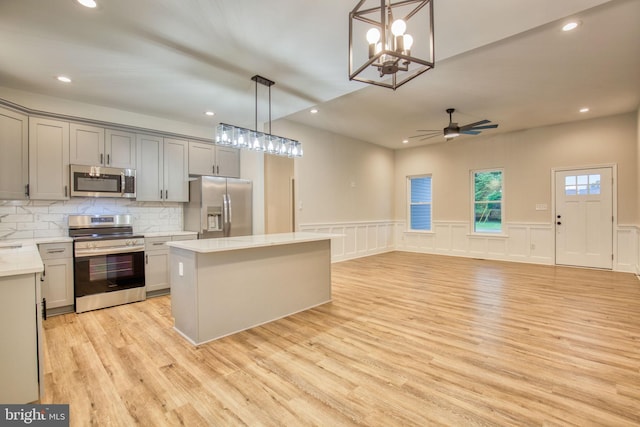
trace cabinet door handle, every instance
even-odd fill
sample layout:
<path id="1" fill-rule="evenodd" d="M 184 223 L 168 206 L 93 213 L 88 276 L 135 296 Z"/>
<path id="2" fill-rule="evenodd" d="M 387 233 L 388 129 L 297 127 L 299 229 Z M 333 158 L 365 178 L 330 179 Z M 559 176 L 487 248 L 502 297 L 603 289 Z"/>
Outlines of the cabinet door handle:
<path id="1" fill-rule="evenodd" d="M 217 165 L 216 168 L 216 174 L 219 174 L 219 165 Z"/>
<path id="2" fill-rule="evenodd" d="M 47 307 L 46 298 L 43 297 L 42 300 L 42 316 L 43 320 L 47 320 L 47 311 L 46 313 Z"/>
<path id="3" fill-rule="evenodd" d="M 110 154 L 107 154 L 107 165 L 110 165 Z"/>
<path id="4" fill-rule="evenodd" d="M 151 244 L 154 246 L 166 245 L 165 244 L 165 242 L 155 242 Z"/>
<path id="5" fill-rule="evenodd" d="M 49 249 L 48 248 L 47 253 L 51 254 L 56 253 L 61 253 L 65 251 L 65 249 L 63 248 L 61 249 Z"/>
<path id="6" fill-rule="evenodd" d="M 165 200 L 168 200 L 168 190 L 165 190 Z"/>
<path id="7" fill-rule="evenodd" d="M 163 199 L 163 190 L 160 190 L 160 199 Z"/>
<path id="8" fill-rule="evenodd" d="M 148 264 L 148 254 L 145 254 L 145 264 L 149 265 Z"/>
<path id="9" fill-rule="evenodd" d="M 29 197 L 29 184 L 26 184 L 25 187 L 25 196 Z"/>
<path id="10" fill-rule="evenodd" d="M 104 157 L 103 153 L 100 153 L 100 164 L 104 163 L 103 162 Z"/>
<path id="11" fill-rule="evenodd" d="M 44 282 L 46 273 L 46 271 L 47 270 L 43 269 L 40 280 L 42 281 L 40 282 Z"/>
<path id="12" fill-rule="evenodd" d="M 64 196 L 65 198 L 68 197 L 68 187 L 66 184 L 64 187 Z"/>

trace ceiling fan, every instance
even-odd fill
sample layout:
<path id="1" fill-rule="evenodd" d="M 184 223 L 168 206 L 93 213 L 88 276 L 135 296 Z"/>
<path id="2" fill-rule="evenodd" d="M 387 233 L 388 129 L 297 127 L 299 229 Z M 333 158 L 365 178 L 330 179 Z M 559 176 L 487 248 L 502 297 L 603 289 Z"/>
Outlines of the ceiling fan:
<path id="1" fill-rule="evenodd" d="M 480 120 L 480 121 L 460 126 L 452 121 L 452 115 L 455 110 L 454 108 L 448 108 L 446 111 L 449 115 L 450 120 L 448 126 L 443 129 L 443 131 L 437 130 L 416 130 L 419 132 L 425 132 L 421 134 L 409 137 L 410 138 L 420 138 L 420 140 L 424 140 L 438 136 L 442 131 L 446 140 L 452 139 L 462 134 L 471 135 L 478 135 L 483 130 L 497 128 L 499 124 L 493 124 L 487 125 L 492 122 L 489 120 Z"/>

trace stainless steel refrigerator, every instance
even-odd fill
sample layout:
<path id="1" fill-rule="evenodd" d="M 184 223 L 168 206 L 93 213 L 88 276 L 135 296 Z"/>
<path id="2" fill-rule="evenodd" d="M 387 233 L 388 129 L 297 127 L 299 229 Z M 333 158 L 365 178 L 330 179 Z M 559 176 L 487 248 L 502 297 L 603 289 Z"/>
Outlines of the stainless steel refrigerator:
<path id="1" fill-rule="evenodd" d="M 188 231 L 197 231 L 199 239 L 249 235 L 252 235 L 252 182 L 248 180 L 208 176 L 202 176 L 190 182 L 190 192 L 189 203 L 184 205 L 183 211 L 184 221 L 184 229 Z"/>

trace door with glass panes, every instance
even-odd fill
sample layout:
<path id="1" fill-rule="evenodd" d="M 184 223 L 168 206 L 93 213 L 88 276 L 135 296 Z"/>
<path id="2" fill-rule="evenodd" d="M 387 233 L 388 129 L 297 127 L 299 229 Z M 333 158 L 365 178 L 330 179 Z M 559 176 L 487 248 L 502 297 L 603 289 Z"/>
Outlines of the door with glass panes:
<path id="1" fill-rule="evenodd" d="M 555 208 L 556 264 L 597 268 L 611 269 L 613 264 L 613 172 L 611 167 L 599 168 L 555 171 Z"/>

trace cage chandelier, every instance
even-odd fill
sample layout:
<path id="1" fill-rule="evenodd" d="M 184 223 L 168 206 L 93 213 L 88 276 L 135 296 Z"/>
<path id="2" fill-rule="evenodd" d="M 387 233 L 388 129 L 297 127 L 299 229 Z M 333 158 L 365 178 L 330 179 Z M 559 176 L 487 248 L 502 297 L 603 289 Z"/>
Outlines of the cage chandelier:
<path id="1" fill-rule="evenodd" d="M 360 0 L 349 15 L 349 79 L 389 88 L 395 89 L 434 67 L 434 33 L 433 0 Z M 354 63 L 360 63 L 357 69 Z"/>
<path id="2" fill-rule="evenodd" d="M 298 158 L 302 157 L 303 153 L 302 145 L 299 141 L 271 134 L 271 87 L 275 82 L 259 75 L 255 75 L 250 79 L 255 82 L 255 127 L 253 130 L 224 123 L 220 123 L 217 127 L 216 131 L 215 144 L 237 148 L 268 153 L 285 157 Z M 269 99 L 269 132 L 267 133 L 257 131 L 258 103 L 258 83 L 268 87 Z"/>

